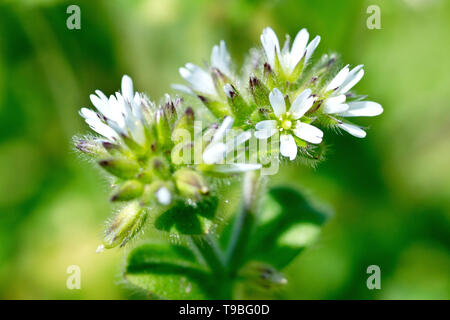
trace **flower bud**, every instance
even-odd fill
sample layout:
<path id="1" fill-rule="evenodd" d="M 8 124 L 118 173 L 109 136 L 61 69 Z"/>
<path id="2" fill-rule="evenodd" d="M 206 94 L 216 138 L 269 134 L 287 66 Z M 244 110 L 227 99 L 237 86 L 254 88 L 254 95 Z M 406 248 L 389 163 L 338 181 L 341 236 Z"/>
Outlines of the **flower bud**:
<path id="1" fill-rule="evenodd" d="M 305 62 L 305 55 L 304 55 L 293 69 L 292 73 L 287 76 L 287 81 L 294 83 L 300 76 L 304 68 Z M 306 52 L 305 53 L 306 55 Z"/>
<path id="2" fill-rule="evenodd" d="M 188 107 L 178 120 L 175 126 L 175 131 L 179 129 L 183 129 L 188 131 L 191 135 L 191 139 L 193 140 L 194 136 L 194 110 L 190 107 Z"/>
<path id="3" fill-rule="evenodd" d="M 168 179 L 170 176 L 170 165 L 168 161 L 163 157 L 159 156 L 154 156 L 156 157 L 152 157 L 149 161 L 149 168 L 154 176 L 156 176 L 162 179 Z"/>
<path id="4" fill-rule="evenodd" d="M 264 75 L 266 82 L 267 80 L 266 84 L 271 88 L 275 87 L 276 81 L 274 72 L 269 64 L 266 62 L 264 65 Z"/>
<path id="5" fill-rule="evenodd" d="M 176 186 L 180 193 L 184 196 L 188 198 L 199 199 L 201 195 L 205 195 L 209 193 L 209 189 L 205 180 L 204 177 L 194 170 L 184 168 L 175 172 L 174 175 Z"/>
<path id="6" fill-rule="evenodd" d="M 101 142 L 97 140 L 87 139 L 75 139 L 75 147 L 80 151 L 91 156 L 105 156 L 108 154 L 104 151 L 107 151 L 103 147 Z"/>
<path id="7" fill-rule="evenodd" d="M 287 280 L 281 273 L 271 266 L 267 264 L 259 262 L 250 262 L 243 267 L 240 271 L 239 276 L 244 278 L 249 281 L 249 283 L 260 289 L 267 290 L 273 289 L 287 284 Z"/>
<path id="8" fill-rule="evenodd" d="M 142 147 L 131 137 L 125 134 L 121 134 L 120 136 L 126 145 L 129 149 L 139 153 L 142 152 Z"/>
<path id="9" fill-rule="evenodd" d="M 234 118 L 236 120 L 236 124 L 242 123 L 248 119 L 253 110 L 247 103 L 241 95 L 232 84 L 228 83 L 222 88 L 225 93 L 229 104 Z"/>
<path id="10" fill-rule="evenodd" d="M 167 118 L 170 125 L 173 125 L 176 120 L 177 113 L 176 112 L 175 104 L 172 100 L 170 96 L 171 95 L 166 94 L 165 97 L 165 103 L 163 107 L 163 110 Z"/>
<path id="11" fill-rule="evenodd" d="M 266 106 L 270 105 L 269 98 L 268 100 L 269 94 L 269 90 L 257 77 L 253 76 L 249 79 L 250 86 L 250 90 L 256 104 L 261 107 L 262 106 Z"/>
<path id="12" fill-rule="evenodd" d="M 223 95 L 221 90 L 224 86 L 225 85 L 230 82 L 230 79 L 222 73 L 219 69 L 215 68 L 212 68 L 212 71 L 211 71 L 214 84 L 215 84 L 216 89 L 219 94 L 219 95 Z"/>
<path id="13" fill-rule="evenodd" d="M 104 169 L 113 175 L 123 179 L 127 179 L 134 178 L 137 174 L 139 170 L 139 166 L 137 162 L 132 160 L 121 158 L 113 158 L 99 161 L 99 165 Z"/>
<path id="14" fill-rule="evenodd" d="M 135 202 L 132 202 L 126 206 L 121 209 L 114 218 L 105 233 L 103 241 L 103 246 L 109 249 L 117 246 L 118 245 L 123 246 L 134 236 L 140 231 L 145 221 L 148 213 Z"/>
<path id="15" fill-rule="evenodd" d="M 141 195 L 143 191 L 143 184 L 136 180 L 128 180 L 120 186 L 113 196 L 112 195 L 111 201 L 124 201 L 131 200 Z"/>
<path id="16" fill-rule="evenodd" d="M 202 102 L 211 112 L 216 118 L 223 118 L 231 114 L 231 112 L 229 109 L 227 104 L 219 101 L 209 99 L 204 96 L 200 95 L 198 95 L 198 97 Z"/>
<path id="17" fill-rule="evenodd" d="M 120 145 L 106 141 L 103 141 L 102 144 L 103 147 L 109 154 L 114 156 L 122 153 L 123 152 L 123 148 Z"/>
<path id="18" fill-rule="evenodd" d="M 164 109 L 160 109 L 156 111 L 155 115 L 157 139 L 158 139 L 158 145 L 163 148 L 168 148 L 170 147 L 172 142 L 171 139 L 171 130 L 168 116 Z"/>

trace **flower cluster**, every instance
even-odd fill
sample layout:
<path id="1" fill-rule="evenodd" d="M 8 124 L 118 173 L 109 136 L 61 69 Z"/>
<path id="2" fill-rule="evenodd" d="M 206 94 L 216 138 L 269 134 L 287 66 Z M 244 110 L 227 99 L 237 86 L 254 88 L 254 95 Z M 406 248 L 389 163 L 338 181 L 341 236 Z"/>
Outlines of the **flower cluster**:
<path id="1" fill-rule="evenodd" d="M 261 35 L 261 48 L 252 50 L 241 73 L 233 63 L 224 41 L 213 47 L 209 64 L 203 68 L 189 62 L 178 71 L 188 85 L 174 84 L 173 88 L 185 95 L 198 97 L 198 103 L 187 107 L 180 96 L 173 99 L 167 94 L 160 104 L 151 101 L 146 95 L 134 91 L 131 79 L 127 76 L 122 77 L 122 91 L 108 97 L 100 91 L 90 97 L 95 110 L 82 108 L 80 113 L 92 130 L 101 135 L 76 138 L 76 147 L 93 158 L 114 178 L 112 201 L 126 203 L 107 229 L 103 245 L 108 248 L 124 244 L 140 230 L 151 208 L 157 211 L 167 210 L 178 201 L 188 201 L 194 204 L 214 193 L 214 184 L 210 179 L 221 179 L 240 172 L 263 168 L 261 158 L 274 155 L 278 161 L 286 157 L 290 160 L 303 159 L 312 164 L 324 158 L 324 130 L 329 129 L 343 130 L 358 138 L 365 138 L 366 132 L 360 127 L 350 122 L 345 118 L 375 116 L 383 112 L 381 105 L 349 92 L 364 76 L 363 66 L 359 65 L 351 69 L 347 65 L 338 71 L 337 58 L 333 55 L 325 55 L 315 63 L 310 63 L 320 40 L 319 35 L 309 42 L 309 34 L 306 29 L 299 30 L 291 46 L 288 36 L 282 48 L 272 28 L 265 28 Z M 260 147 L 250 148 L 252 139 L 258 142 L 269 142 L 277 147 L 270 150 Z M 210 117 L 203 117 L 202 107 L 209 111 Z M 195 122 L 206 123 L 205 127 L 198 128 Z"/>

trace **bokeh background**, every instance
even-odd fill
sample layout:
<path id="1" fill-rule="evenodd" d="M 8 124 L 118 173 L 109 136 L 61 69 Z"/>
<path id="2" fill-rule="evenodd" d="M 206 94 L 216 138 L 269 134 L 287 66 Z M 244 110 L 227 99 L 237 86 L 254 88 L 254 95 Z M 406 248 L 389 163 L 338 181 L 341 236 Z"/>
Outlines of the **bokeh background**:
<path id="1" fill-rule="evenodd" d="M 177 69 L 188 61 L 199 63 L 209 58 L 211 47 L 221 39 L 226 40 L 233 57 L 240 63 L 249 48 L 259 44 L 259 34 L 265 26 L 271 25 L 279 35 L 288 33 L 293 37 L 301 27 L 307 27 L 311 35 L 323 36 L 317 53 L 340 52 L 344 61 L 353 65 L 365 63 L 366 75 L 355 90 L 384 105 L 385 113 L 377 118 L 363 119 L 359 122 L 370 127 L 367 139 L 360 140 L 347 135 L 331 136 L 329 142 L 333 147 L 326 161 L 315 170 L 293 165 L 283 170 L 273 183 L 293 183 L 334 209 L 334 217 L 326 226 L 318 243 L 306 251 L 285 270 L 290 285 L 278 294 L 278 298 L 297 299 L 450 299 L 450 89 L 450 40 L 450 2 L 445 0 L 319 0 L 249 0 L 245 1 L 129 0 L 88 1 L 12 0 L 0 2 L 0 299 L 102 299 L 133 298 L 135 293 L 121 283 L 120 272 L 123 262 L 123 250 L 112 250 L 99 255 L 94 252 L 100 240 L 104 220 L 109 216 L 108 188 L 102 174 L 72 151 L 71 136 L 89 131 L 77 112 L 80 107 L 90 105 L 89 94 L 98 88 L 110 94 L 119 88 L 121 75 L 126 73 L 132 76 L 137 88 L 157 100 L 168 90 L 171 83 L 180 81 Z M 79 265 L 82 273 L 81 290 L 67 290 L 66 285 L 66 268 L 70 265 Z M 366 268 L 372 264 L 380 265 L 382 290 L 368 290 Z M 81 30 L 68 30 L 66 9 L 72 3 L 81 7 Z M 381 8 L 381 30 L 370 30 L 366 27 L 367 7 L 374 4 Z"/>

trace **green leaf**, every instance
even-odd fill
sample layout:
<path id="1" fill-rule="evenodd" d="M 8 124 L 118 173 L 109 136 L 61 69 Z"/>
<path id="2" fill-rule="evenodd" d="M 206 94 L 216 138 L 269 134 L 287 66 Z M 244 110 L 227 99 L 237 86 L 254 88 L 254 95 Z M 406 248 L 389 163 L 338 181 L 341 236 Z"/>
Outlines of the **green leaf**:
<path id="1" fill-rule="evenodd" d="M 193 205 L 180 201 L 167 211 L 161 214 L 155 221 L 155 226 L 157 229 L 165 231 L 191 235 L 199 235 L 208 233 L 209 230 L 213 223 L 212 223 L 218 204 L 218 198 L 213 196 L 209 196 L 200 201 L 197 202 Z"/>
<path id="2" fill-rule="evenodd" d="M 130 283 L 149 292 L 152 298 L 181 299 L 205 299 L 210 297 L 211 288 L 208 276 L 204 269 L 197 261 L 195 256 L 191 250 L 186 247 L 168 242 L 148 242 L 133 249 L 128 256 L 124 277 Z"/>
<path id="3" fill-rule="evenodd" d="M 328 214 L 312 205 L 307 200 L 304 196 L 294 189 L 287 187 L 275 187 L 270 190 L 264 200 L 260 210 L 257 215 L 256 227 L 249 250 L 250 255 L 247 260 L 252 259 L 265 262 L 279 269 L 283 268 L 287 265 L 306 247 L 312 244 L 317 238 L 320 232 L 322 224 L 327 220 Z"/>

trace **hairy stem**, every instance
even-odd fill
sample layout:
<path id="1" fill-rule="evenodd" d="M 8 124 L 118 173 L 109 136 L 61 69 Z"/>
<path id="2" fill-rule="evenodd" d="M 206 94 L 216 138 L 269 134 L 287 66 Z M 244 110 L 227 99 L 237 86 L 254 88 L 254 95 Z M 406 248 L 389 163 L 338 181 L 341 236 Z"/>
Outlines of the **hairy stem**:
<path id="1" fill-rule="evenodd" d="M 230 240 L 227 251 L 226 259 L 226 263 L 231 274 L 234 274 L 241 264 L 246 252 L 249 239 L 252 233 L 255 220 L 255 215 L 258 198 L 262 188 L 262 178 L 259 172 L 252 171 L 245 174 L 242 188 L 243 196 L 243 204 L 241 209 L 235 219 Z"/>
<path id="2" fill-rule="evenodd" d="M 216 240 L 209 235 L 205 235 L 203 236 L 192 236 L 190 237 L 193 243 L 198 250 L 205 261 L 211 269 L 212 273 L 220 275 L 225 275 L 225 265 L 224 261 L 223 254 L 217 244 Z"/>

